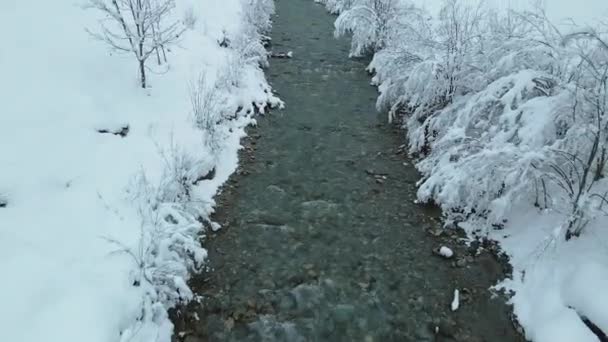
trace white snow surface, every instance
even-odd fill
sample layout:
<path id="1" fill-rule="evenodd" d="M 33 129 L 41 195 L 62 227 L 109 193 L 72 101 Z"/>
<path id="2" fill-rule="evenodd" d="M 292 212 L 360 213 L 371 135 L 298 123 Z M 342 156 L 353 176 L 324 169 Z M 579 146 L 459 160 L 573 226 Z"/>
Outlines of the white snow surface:
<path id="1" fill-rule="evenodd" d="M 351 56 L 373 51 L 374 57 L 368 69 L 374 73 L 372 81 L 379 89 L 378 110 L 389 111 L 389 119 L 403 118 L 410 150 L 422 175 L 416 203 L 434 202 L 443 209 L 447 224 L 457 223 L 474 239 L 485 237 L 498 241 L 509 257 L 514 274 L 494 287 L 513 292 L 514 311 L 529 340 L 537 342 L 590 342 L 600 340 L 580 319 L 584 316 L 606 333 L 608 328 L 608 229 L 606 159 L 595 155 L 590 163 L 588 179 L 583 177 L 584 164 L 593 154 L 595 137 L 602 137 L 595 146 L 606 151 L 608 146 L 608 99 L 604 74 L 599 76 L 597 66 L 604 72 L 608 61 L 608 2 L 597 0 L 575 2 L 558 0 L 544 1 L 544 13 L 533 8 L 532 1 L 486 1 L 480 12 L 475 11 L 478 0 L 316 0 L 338 15 L 336 22 L 336 35 L 352 33 Z M 573 227 L 582 227 L 580 235 L 567 239 Z M 456 35 L 451 29 L 467 27 Z M 451 18 L 458 18 L 460 25 L 452 25 Z"/>
<path id="2" fill-rule="evenodd" d="M 0 207 L 0 303 L 0 341 L 31 342 L 37 341 L 62 342 L 170 341 L 173 328 L 167 317 L 167 308 L 193 297 L 186 284 L 190 272 L 204 265 L 206 254 L 197 236 L 205 231 L 198 219 L 208 220 L 214 206 L 213 196 L 236 168 L 239 139 L 244 136 L 244 127 L 253 122 L 254 103 L 261 111 L 269 104 L 281 104 L 273 95 L 258 64 L 266 61 L 266 55 L 247 56 L 241 43 L 223 49 L 217 42 L 226 34 L 233 42 L 259 40 L 258 30 L 264 28 L 272 3 L 268 1 L 222 0 L 178 0 L 173 14 L 179 17 L 191 9 L 198 19 L 194 29 L 187 31 L 168 55 L 169 69 L 148 72 L 151 88 L 139 89 L 136 60 L 130 55 L 116 53 L 84 31 L 98 29 L 102 14 L 82 7 L 83 2 L 64 0 L 34 2 L 10 0 L 0 2 L 0 29 L 6 33 L 0 53 L 0 91 L 3 109 L 0 118 L 0 197 L 7 207 Z M 232 114 L 215 127 L 215 153 L 210 150 L 210 136 L 197 127 L 190 105 L 190 85 L 204 72 L 205 90 L 214 89 L 222 102 L 218 112 Z M 127 137 L 97 133 L 98 129 L 114 131 L 129 126 Z M 217 82 L 231 76 L 232 86 L 219 87 Z M 215 168 L 214 178 L 194 183 Z"/>

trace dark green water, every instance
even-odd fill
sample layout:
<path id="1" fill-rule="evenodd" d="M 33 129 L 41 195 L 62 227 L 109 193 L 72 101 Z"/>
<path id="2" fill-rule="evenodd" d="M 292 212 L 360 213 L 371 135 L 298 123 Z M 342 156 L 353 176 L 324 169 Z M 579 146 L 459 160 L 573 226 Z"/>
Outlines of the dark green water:
<path id="1" fill-rule="evenodd" d="M 243 156 L 243 174 L 235 178 L 222 196 L 218 219 L 226 227 L 204 242 L 210 253 L 211 272 L 196 277 L 191 284 L 201 297 L 200 305 L 193 305 L 176 320 L 177 330 L 186 341 L 517 341 L 502 300 L 490 300 L 487 289 L 501 274 L 501 267 L 488 255 L 480 257 L 463 268 L 454 268 L 450 262 L 432 255 L 432 249 L 451 239 L 431 237 L 423 228 L 438 227 L 437 212 L 414 204 L 418 175 L 408 159 L 397 151 L 404 134 L 386 123 L 386 115 L 375 113 L 374 104 L 377 94 L 364 70 L 368 61 L 348 59 L 349 41 L 333 38 L 333 17 L 311 0 L 276 0 L 277 8 L 272 37 L 274 52 L 293 51 L 293 59 L 273 59 L 267 74 L 273 87 L 287 104 L 286 110 L 260 118 L 258 127 L 249 131 L 253 138 L 246 143 L 256 151 Z M 454 288 L 468 289 L 470 293 L 456 313 L 449 310 Z M 455 249 L 459 256 L 466 254 L 466 248 Z"/>

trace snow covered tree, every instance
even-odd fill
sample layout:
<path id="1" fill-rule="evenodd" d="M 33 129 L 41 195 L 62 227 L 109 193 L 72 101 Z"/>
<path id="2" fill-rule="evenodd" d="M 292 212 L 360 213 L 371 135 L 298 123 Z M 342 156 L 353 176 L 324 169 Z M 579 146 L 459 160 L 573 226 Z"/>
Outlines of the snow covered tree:
<path id="1" fill-rule="evenodd" d="M 338 14 L 352 7 L 353 3 L 357 0 L 315 0 L 315 2 L 321 3 L 325 5 L 329 12 L 333 14 Z"/>
<path id="2" fill-rule="evenodd" d="M 157 61 L 160 65 L 164 59 L 166 63 L 166 48 L 176 43 L 186 29 L 186 25 L 179 20 L 171 19 L 171 13 L 175 6 L 174 0 L 89 0 L 88 6 L 102 11 L 106 16 L 106 20 L 100 22 L 100 32 L 89 31 L 94 37 L 106 43 L 114 50 L 133 54 L 137 61 L 141 88 L 147 88 L 146 69 L 146 62 L 152 54 L 156 54 Z"/>
<path id="3" fill-rule="evenodd" d="M 398 16 L 386 31 L 388 35 L 382 49 L 377 53 L 369 67 L 370 71 L 377 72 L 373 82 L 380 86 L 381 95 L 378 100 L 379 110 L 390 109 L 389 116 L 390 121 L 400 112 L 409 114 L 421 124 L 427 116 L 451 103 L 454 96 L 480 90 L 487 84 L 484 74 L 487 63 L 485 52 L 490 46 L 486 32 L 488 28 L 487 11 L 480 5 L 472 6 L 457 0 L 448 0 L 444 4 L 437 19 L 432 20 L 427 12 L 401 2 Z"/>
<path id="4" fill-rule="evenodd" d="M 376 52 L 384 47 L 389 37 L 389 31 L 394 25 L 393 21 L 397 19 L 407 8 L 402 0 L 355 0 L 350 7 L 341 13 L 335 23 L 335 36 L 341 36 L 351 32 L 353 34 L 350 56 L 359 56 L 367 52 Z"/>
<path id="5" fill-rule="evenodd" d="M 570 213 L 564 237 L 568 240 L 581 234 L 589 222 L 598 216 L 608 214 L 604 207 L 608 206 L 608 181 L 605 177 L 608 152 L 608 40 L 606 34 L 602 35 L 593 29 L 587 29 L 564 36 L 563 44 L 567 49 L 570 45 L 579 56 L 577 67 L 571 75 L 571 89 L 573 102 L 568 124 L 569 128 L 564 138 L 559 150 L 555 151 L 556 162 L 551 165 L 551 177 L 565 194 L 570 205 Z"/>
<path id="6" fill-rule="evenodd" d="M 608 157 L 608 46 L 607 27 L 581 30 L 566 36 L 550 21 L 540 5 L 527 12 L 495 12 L 481 4 L 458 0 L 445 0 L 436 18 L 405 0 L 324 0 L 328 8 L 341 11 L 336 23 L 336 34 L 352 33 L 351 56 L 373 51 L 374 57 L 368 68 L 374 74 L 373 83 L 379 87 L 378 110 L 389 110 L 389 120 L 399 115 L 407 129 L 411 154 L 419 157 L 417 167 L 423 175 L 418 194 L 419 201 L 433 201 L 442 206 L 450 221 L 479 220 L 480 226 L 501 226 L 512 211 L 528 206 L 555 210 L 567 216 L 563 229 L 566 240 L 578 236 L 593 219 L 608 214 L 608 180 L 605 176 Z"/>
<path id="7" fill-rule="evenodd" d="M 246 0 L 250 3 L 246 7 L 249 11 L 245 13 L 247 19 L 257 28 L 259 33 L 267 33 L 271 28 L 272 23 L 271 18 L 275 11 L 274 0 Z"/>

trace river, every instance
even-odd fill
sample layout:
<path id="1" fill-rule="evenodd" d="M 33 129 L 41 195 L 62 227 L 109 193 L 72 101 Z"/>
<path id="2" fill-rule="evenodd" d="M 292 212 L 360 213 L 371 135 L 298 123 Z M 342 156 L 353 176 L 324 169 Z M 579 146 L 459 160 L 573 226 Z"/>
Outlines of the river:
<path id="1" fill-rule="evenodd" d="M 260 118 L 258 126 L 250 129 L 240 171 L 231 180 L 219 197 L 219 212 L 215 218 L 225 226 L 220 232 L 210 234 L 204 243 L 210 254 L 209 271 L 196 276 L 190 283 L 200 297 L 199 303 L 193 303 L 175 319 L 177 331 L 185 341 L 455 341 L 521 341 L 509 318 L 509 311 L 501 298 L 491 299 L 488 288 L 502 276 L 504 267 L 487 252 L 473 258 L 466 247 L 457 243 L 454 233 L 435 237 L 426 230 L 440 227 L 438 210 L 415 204 L 416 182 L 419 176 L 408 157 L 397 147 L 405 141 L 403 133 L 387 123 L 385 114 L 377 113 L 374 107 L 377 92 L 365 70 L 367 59 L 348 59 L 349 40 L 333 38 L 333 17 L 311 0 L 276 0 L 277 14 L 274 19 L 272 49 L 276 52 L 294 51 L 292 59 L 272 59 L 267 78 L 286 105 L 286 109 Z M 433 255 L 432 250 L 443 244 L 451 245 L 456 254 L 452 261 Z M 451 306 L 455 288 L 460 290 L 460 308 L 453 313 Z M 455 267 L 455 259 L 465 260 Z"/>

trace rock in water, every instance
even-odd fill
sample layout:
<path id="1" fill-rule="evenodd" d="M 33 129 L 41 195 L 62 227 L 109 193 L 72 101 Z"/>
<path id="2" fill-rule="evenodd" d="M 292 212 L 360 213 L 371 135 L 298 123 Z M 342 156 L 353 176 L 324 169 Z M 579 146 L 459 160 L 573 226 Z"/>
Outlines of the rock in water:
<path id="1" fill-rule="evenodd" d="M 444 258 L 449 259 L 453 257 L 454 255 L 454 254 L 453 250 L 448 247 L 444 246 L 442 246 L 439 248 L 434 250 L 433 252 L 438 255 Z"/>
<path id="2" fill-rule="evenodd" d="M 454 311 L 458 310 L 460 304 L 459 299 L 459 291 L 460 290 L 456 289 L 454 291 L 454 296 L 453 300 L 451 304 L 451 310 Z"/>

